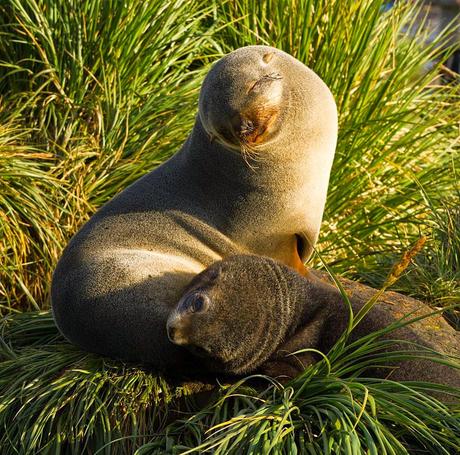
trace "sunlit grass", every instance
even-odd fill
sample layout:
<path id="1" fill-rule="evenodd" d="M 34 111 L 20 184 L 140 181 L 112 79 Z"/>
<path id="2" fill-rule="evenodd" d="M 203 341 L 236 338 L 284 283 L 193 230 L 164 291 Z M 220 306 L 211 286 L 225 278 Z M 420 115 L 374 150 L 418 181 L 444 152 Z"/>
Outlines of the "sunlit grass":
<path id="1" fill-rule="evenodd" d="M 440 392 L 459 398 L 459 391 L 417 382 L 402 384 L 358 377 L 366 364 L 405 358 L 407 353 L 391 353 L 374 337 L 347 347 L 343 338 L 325 359 L 285 386 L 265 377 L 225 386 L 194 406 L 190 388 L 172 385 L 146 369 L 84 353 L 71 346 L 58 333 L 49 312 L 18 313 L 48 308 L 51 272 L 67 240 L 106 201 L 178 150 L 193 125 L 199 85 L 210 63 L 228 51 L 247 44 L 270 44 L 289 52 L 314 69 L 331 88 L 339 108 L 340 134 L 318 250 L 326 263 L 336 270 L 380 286 L 398 253 L 422 234 L 428 236 L 427 245 L 414 260 L 413 270 L 399 281 L 398 288 L 437 307 L 459 303 L 460 239 L 458 170 L 460 166 L 460 84 L 442 84 L 437 74 L 445 53 L 439 47 L 445 35 L 426 45 L 426 33 L 413 22 L 416 5 L 403 1 L 384 14 L 382 0 L 238 0 L 226 2 L 113 0 L 6 0 L 0 6 L 0 312 L 6 316 L 0 327 L 0 452 L 7 454 L 53 453 L 136 454 L 199 452 L 227 453 L 392 454 L 421 452 L 446 454 L 460 452 L 460 410 L 440 402 L 429 393 Z M 456 359 L 435 358 L 456 367 Z M 450 309 L 450 319 L 458 322 L 458 312 Z"/>
<path id="2" fill-rule="evenodd" d="M 225 50 L 248 44 L 270 44 L 289 52 L 315 70 L 331 88 L 337 102 L 339 115 L 339 139 L 329 189 L 325 217 L 320 237 L 319 248 L 328 261 L 341 271 L 351 274 L 360 269 L 379 269 L 374 258 L 403 249 L 421 233 L 427 233 L 439 205 L 427 205 L 425 196 L 453 195 L 457 184 L 454 171 L 460 165 L 460 103 L 458 86 L 442 85 L 438 75 L 445 34 L 426 45 L 427 33 L 414 19 L 421 8 L 412 2 L 399 2 L 387 13 L 382 12 L 385 1 L 371 0 L 357 1 L 295 0 L 267 1 L 239 0 L 223 5 L 224 17 L 232 25 L 222 30 Z M 244 18 L 236 22 L 230 22 L 238 17 Z"/>
<path id="3" fill-rule="evenodd" d="M 121 453 L 112 451 L 113 442 L 122 437 L 125 450 L 134 444 L 139 445 L 168 419 L 168 403 L 187 394 L 186 388 L 170 386 L 161 378 L 144 370 L 80 351 L 65 341 L 59 334 L 50 313 L 26 313 L 2 321 L 2 334 L 0 352 L 0 452 L 5 454 L 14 453 L 28 454 L 35 453 L 93 453 L 97 449 L 106 454 Z"/>
<path id="4" fill-rule="evenodd" d="M 23 158 L 47 177 L 40 179 L 47 200 L 14 229 L 8 225 L 3 205 L 0 231 L 7 232 L 0 241 L 9 258 L 0 268 L 2 286 L 0 304 L 9 308 L 45 308 L 49 305 L 48 290 L 52 269 L 70 236 L 107 200 L 178 150 L 194 123 L 197 91 L 208 64 L 223 53 L 244 45 L 256 43 L 271 44 L 288 51 L 314 69 L 331 88 L 336 98 L 340 117 L 340 132 L 319 248 L 336 270 L 354 277 L 381 273 L 382 259 L 404 248 L 421 233 L 428 235 L 442 205 L 438 196 L 455 197 L 455 171 L 459 166 L 459 86 L 442 84 L 437 76 L 440 63 L 432 65 L 444 55 L 439 46 L 444 36 L 425 45 L 426 33 L 412 23 L 416 6 L 404 1 L 384 14 L 381 0 L 342 1 L 308 0 L 253 1 L 243 0 L 205 6 L 196 1 L 140 2 L 92 1 L 9 0 L 0 6 L 0 79 L 2 123 L 19 128 L 16 134 L 2 128 L 0 141 L 28 151 Z M 8 218 L 21 219 L 22 195 L 10 195 Z M 15 175 L 15 180 L 25 193 L 38 193 L 29 176 Z"/>
<path id="5" fill-rule="evenodd" d="M 24 313 L 6 318 L 1 323 L 0 355 L 0 452 L 9 454 L 50 453 L 96 453 L 111 454 L 132 453 L 137 450 L 136 454 L 171 453 L 252 453 L 257 454 L 326 453 L 411 453 L 416 450 L 447 454 L 460 450 L 460 390 L 439 385 L 414 381 L 405 383 L 360 377 L 366 365 L 384 365 L 427 353 L 423 351 L 393 352 L 389 341 L 379 341 L 377 332 L 351 344 L 337 343 L 324 360 L 306 369 L 303 374 L 283 385 L 267 377 L 252 377 L 202 393 L 201 399 L 193 400 L 193 385 L 173 386 L 157 375 L 139 366 L 125 364 L 79 351 L 60 336 L 49 313 Z M 460 360 L 431 354 L 434 360 L 460 369 Z M 445 403 L 446 396 L 458 403 L 453 407 Z M 444 398 L 442 402 L 437 397 L 440 393 Z"/>
<path id="6" fill-rule="evenodd" d="M 210 9 L 195 1 L 147 2 L 123 2 L 98 0 L 87 2 L 12 0 L 0 6 L 0 85 L 3 101 L 0 106 L 2 121 L 16 125 L 18 133 L 6 128 L 0 130 L 0 144 L 8 144 L 8 159 L 12 162 L 11 147 L 21 147 L 23 160 L 42 173 L 34 180 L 17 165 L 14 185 L 24 189 L 24 195 L 9 189 L 8 205 L 1 204 L 0 230 L 6 233 L 0 239 L 0 247 L 10 259 L 0 265 L 0 302 L 3 306 L 19 308 L 45 308 L 49 305 L 48 292 L 53 267 L 70 236 L 108 199 L 154 167 L 178 149 L 193 125 L 196 100 L 213 26 L 204 26 L 204 19 L 209 16 Z M 40 195 L 41 202 L 24 217 L 26 194 Z M 1 166 L 0 182 L 9 178 L 9 168 Z M 21 217 L 22 224 L 7 224 Z"/>
<path id="7" fill-rule="evenodd" d="M 287 454 L 306 453 L 310 454 L 413 453 L 417 450 L 445 454 L 455 453 L 460 447 L 459 434 L 459 412 L 453 412 L 440 402 L 426 394 L 426 387 L 422 384 L 404 385 L 390 381 L 342 379 L 319 372 L 312 378 L 303 378 L 287 386 L 274 384 L 266 377 L 267 388 L 261 392 L 249 393 L 243 382 L 221 392 L 221 398 L 211 406 L 185 420 L 178 421 L 166 428 L 166 434 L 140 448 L 135 454 L 171 453 L 262 454 Z"/>
<path id="8" fill-rule="evenodd" d="M 440 200 L 435 202 L 427 198 L 427 203 L 433 213 L 429 218 L 430 227 L 427 231 L 429 235 L 427 245 L 415 259 L 413 264 L 395 286 L 393 289 L 420 299 L 435 307 L 445 308 L 460 303 L 460 194 L 457 190 L 449 197 L 442 195 Z M 384 271 L 388 269 L 389 264 L 394 261 L 395 255 L 387 255 L 379 258 L 378 263 L 379 267 L 369 271 L 363 268 L 359 271 L 367 281 L 377 287 L 381 285 Z M 460 310 L 457 306 L 446 311 L 445 315 L 454 327 L 460 330 Z"/>

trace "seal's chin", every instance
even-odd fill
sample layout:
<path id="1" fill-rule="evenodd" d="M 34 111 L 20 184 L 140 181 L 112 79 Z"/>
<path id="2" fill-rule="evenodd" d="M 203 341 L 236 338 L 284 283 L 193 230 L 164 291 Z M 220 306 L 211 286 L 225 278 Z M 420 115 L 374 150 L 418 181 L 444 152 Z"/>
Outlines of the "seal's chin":
<path id="1" fill-rule="evenodd" d="M 195 356 L 201 359 L 210 371 L 213 371 L 217 373 L 222 373 L 239 374 L 240 370 L 245 371 L 245 367 L 248 363 L 248 359 L 235 357 L 234 352 L 224 349 L 213 350 L 212 347 L 203 346 L 199 346 L 191 343 L 183 346 Z M 249 359 L 249 364 L 251 360 Z"/>

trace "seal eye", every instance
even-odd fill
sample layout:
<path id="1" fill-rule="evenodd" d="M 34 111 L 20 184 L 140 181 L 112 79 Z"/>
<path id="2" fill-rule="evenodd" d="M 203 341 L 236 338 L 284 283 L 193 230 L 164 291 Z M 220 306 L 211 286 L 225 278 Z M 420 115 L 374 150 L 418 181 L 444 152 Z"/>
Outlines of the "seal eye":
<path id="1" fill-rule="evenodd" d="M 199 312 L 204 310 L 208 303 L 209 299 L 206 295 L 200 294 L 192 294 L 187 296 L 183 302 L 182 307 L 183 310 L 188 311 L 194 313 Z"/>
<path id="2" fill-rule="evenodd" d="M 197 312 L 201 311 L 204 307 L 204 300 L 202 296 L 197 296 L 193 301 L 190 307 L 192 312 Z"/>

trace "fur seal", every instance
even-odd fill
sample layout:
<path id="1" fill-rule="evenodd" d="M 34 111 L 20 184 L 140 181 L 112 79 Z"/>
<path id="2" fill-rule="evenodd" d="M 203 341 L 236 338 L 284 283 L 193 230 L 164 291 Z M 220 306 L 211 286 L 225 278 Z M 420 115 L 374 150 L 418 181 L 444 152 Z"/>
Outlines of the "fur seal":
<path id="1" fill-rule="evenodd" d="M 304 367 L 321 359 L 320 355 L 312 352 L 304 352 L 292 357 L 286 355 L 307 348 L 313 348 L 326 354 L 346 329 L 349 317 L 348 309 L 339 291 L 333 286 L 312 274 L 307 278 L 273 259 L 250 255 L 236 255 L 215 263 L 193 279 L 169 317 L 167 323 L 168 336 L 173 343 L 186 347 L 201 358 L 206 369 L 218 373 L 241 375 L 257 371 L 276 376 L 292 377 L 303 371 Z M 414 343 L 434 350 L 460 357 L 460 335 L 440 317 L 430 316 L 388 333 L 383 338 L 398 340 L 397 349 L 414 350 Z M 460 362 L 458 370 L 441 364 L 420 359 L 401 362 L 389 368 L 374 368 L 367 370 L 368 375 L 398 380 L 430 381 L 460 387 Z M 351 333 L 350 341 L 355 341 L 400 319 L 404 314 L 413 313 L 413 317 L 430 314 L 434 311 L 415 299 L 405 298 L 404 305 L 379 301 Z M 355 314 L 367 301 L 369 294 L 364 292 L 351 297 L 352 306 Z"/>
<path id="2" fill-rule="evenodd" d="M 57 265 L 53 276 L 51 294 L 53 312 L 58 328 L 68 340 L 86 350 L 122 359 L 149 363 L 158 369 L 178 368 L 191 356 L 168 341 L 165 327 L 167 318 L 190 279 L 213 262 L 235 253 L 252 253 L 272 257 L 302 272 L 318 236 L 337 137 L 337 116 L 335 103 L 329 89 L 315 73 L 291 56 L 279 50 L 264 46 L 249 46 L 230 53 L 215 64 L 204 80 L 199 99 L 199 110 L 193 130 L 180 151 L 160 166 L 135 182 L 102 207 L 70 241 Z"/>

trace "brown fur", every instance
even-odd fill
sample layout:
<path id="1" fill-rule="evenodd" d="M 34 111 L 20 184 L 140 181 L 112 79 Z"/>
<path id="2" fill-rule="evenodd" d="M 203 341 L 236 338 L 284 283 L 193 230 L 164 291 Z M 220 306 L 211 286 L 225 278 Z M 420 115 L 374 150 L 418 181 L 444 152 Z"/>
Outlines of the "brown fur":
<path id="1" fill-rule="evenodd" d="M 183 147 L 165 163 L 135 182 L 102 207 L 72 239 L 63 253 L 54 273 L 51 292 L 54 317 L 59 328 L 66 338 L 84 349 L 123 359 L 148 363 L 155 367 L 175 372 L 179 369 L 187 369 L 190 355 L 167 340 L 165 322 L 190 279 L 213 262 L 236 253 L 253 253 L 277 258 L 297 268 L 308 258 L 317 239 L 324 207 L 330 170 L 337 136 L 337 115 L 334 100 L 327 87 L 315 73 L 284 52 L 265 46 L 249 46 L 230 53 L 213 66 L 203 83 L 195 125 Z"/>
<path id="2" fill-rule="evenodd" d="M 275 376 L 292 377 L 321 358 L 317 353 L 307 352 L 293 356 L 289 354 L 305 348 L 315 348 L 326 355 L 348 325 L 348 309 L 337 289 L 318 277 L 318 272 L 310 273 L 306 279 L 282 264 L 268 258 L 246 255 L 237 255 L 216 263 L 193 279 L 175 309 L 168 318 L 168 332 L 171 340 L 192 349 L 203 357 L 208 369 L 226 374 L 246 374 L 257 370 Z M 414 343 L 433 350 L 460 357 L 460 335 L 439 316 L 430 316 L 384 335 L 383 339 L 399 340 L 391 349 L 415 351 Z M 349 342 L 353 342 L 377 330 L 385 328 L 405 315 L 410 314 L 414 317 L 430 314 L 433 310 L 420 302 L 394 293 L 385 294 L 352 333 Z M 377 377 L 387 377 L 397 380 L 424 380 L 460 387 L 460 370 L 427 360 L 413 359 L 382 367 L 369 368 L 366 374 Z M 350 298 L 355 315 L 376 291 L 364 285 L 353 286 L 348 282 L 348 288 L 356 290 Z M 200 311 L 193 312 L 184 307 L 184 302 L 192 301 L 196 296 L 206 296 L 208 305 Z"/>

